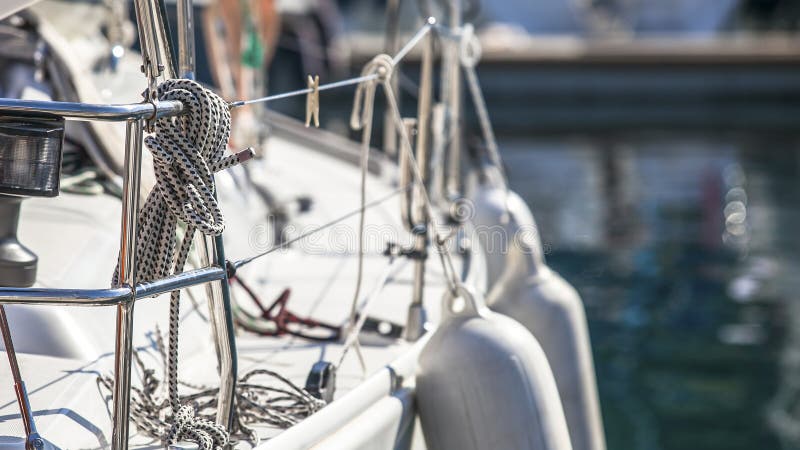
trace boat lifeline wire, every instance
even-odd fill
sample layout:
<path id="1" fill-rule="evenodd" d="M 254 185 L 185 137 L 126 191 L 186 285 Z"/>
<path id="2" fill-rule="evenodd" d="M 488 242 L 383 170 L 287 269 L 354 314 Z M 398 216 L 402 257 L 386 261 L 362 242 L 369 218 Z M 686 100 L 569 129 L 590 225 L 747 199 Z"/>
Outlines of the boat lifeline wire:
<path id="1" fill-rule="evenodd" d="M 358 77 L 327 84 L 320 85 L 316 90 L 320 91 L 357 84 L 364 86 L 381 78 L 390 78 L 393 67 L 399 62 L 434 28 L 439 29 L 435 18 L 429 17 L 426 22 L 394 57 L 388 57 L 388 63 L 383 66 L 390 68 L 389 72 L 382 75 L 378 72 L 364 73 Z M 363 212 L 367 208 L 360 208 L 335 220 L 284 243 L 278 245 L 258 254 L 230 263 L 234 270 L 270 253 L 285 247 L 350 217 Z M 452 276 L 447 280 L 451 290 L 455 289 L 457 276 L 449 252 L 444 245 L 446 241 L 435 229 L 434 231 L 437 235 L 436 244 L 439 249 L 445 274 Z M 313 89 L 308 88 L 255 99 L 233 102 L 228 105 L 233 108 L 261 102 L 267 102 L 311 93 Z M 414 155 L 410 154 L 409 160 L 412 164 L 412 170 L 416 183 L 422 183 L 422 177 Z M 427 190 L 423 189 L 423 201 L 430 217 L 433 212 L 432 205 Z M 408 147 L 410 153 L 410 142 L 404 127 L 400 127 L 401 131 L 401 140 L 407 141 Z M 399 111 L 393 114 L 395 122 L 402 124 Z M 394 95 L 390 95 L 393 109 L 398 109 Z M 392 196 L 411 187 L 409 184 L 392 193 Z M 375 59 L 380 58 L 387 63 L 387 55 L 380 55 Z M 363 95 L 357 90 L 355 95 Z"/>
<path id="2" fill-rule="evenodd" d="M 252 262 L 257 259 L 277 251 L 288 247 L 297 242 L 313 235 L 355 216 L 361 212 L 377 206 L 388 201 L 411 188 L 414 184 L 410 183 L 393 190 L 385 195 L 366 203 L 363 207 L 356 208 L 332 220 L 290 239 L 273 246 L 262 252 L 249 257 L 234 261 L 229 263 L 229 269 L 235 270 Z"/>
<path id="3" fill-rule="evenodd" d="M 383 202 L 408 189 L 413 185 L 409 184 L 394 191 L 385 197 L 369 203 L 362 203 L 362 207 L 299 236 L 295 238 L 270 248 L 263 252 L 231 263 L 231 267 L 235 270 L 261 257 L 286 247 L 297 241 L 301 240 L 362 212 L 368 208 Z M 391 58 L 392 66 L 401 61 L 436 25 L 436 19 L 430 16 L 425 23 L 413 36 L 395 56 Z M 308 88 L 254 99 L 237 101 L 229 103 L 229 108 L 234 108 L 262 102 L 268 102 L 313 93 L 313 88 Z M 316 92 L 354 85 L 358 85 L 378 79 L 379 73 L 367 73 L 357 77 L 320 85 L 316 88 Z"/>
<path id="4" fill-rule="evenodd" d="M 375 84 L 380 82 L 386 92 L 386 82 L 391 80 L 394 66 L 406 56 L 436 24 L 436 20 L 431 17 L 427 21 L 395 56 L 379 55 L 367 64 L 359 77 L 319 86 L 316 91 L 331 89 L 350 85 L 358 84 L 351 121 L 351 126 L 355 129 L 364 129 L 362 136 L 361 171 L 361 207 L 353 213 L 360 214 L 358 247 L 359 261 L 355 293 L 351 304 L 348 336 L 357 335 L 359 328 L 356 319 L 356 307 L 360 292 L 363 276 L 363 241 L 364 213 L 366 209 L 366 165 L 368 158 Z M 421 186 L 422 198 L 432 226 L 436 244 L 448 286 L 452 292 L 460 282 L 445 240 L 433 222 L 434 213 L 431 201 L 424 184 L 419 167 L 411 149 L 410 141 L 402 121 L 396 100 L 393 93 L 385 92 L 396 126 L 400 129 L 403 148 L 411 164 L 415 182 Z M 314 89 L 308 88 L 270 96 L 231 103 L 230 108 L 261 102 L 265 102 L 312 93 Z M 287 243 L 283 243 L 264 252 L 231 264 L 234 270 L 254 260 L 286 246 L 290 243 L 322 230 L 318 228 Z M 364 370 L 364 362 L 358 350 L 358 339 L 351 339 L 343 351 L 342 360 L 351 346 L 355 346 L 358 352 L 361 365 Z M 362 108 L 360 114 L 358 108 Z"/>
<path id="5" fill-rule="evenodd" d="M 317 92 L 355 85 L 370 81 L 374 81 L 378 78 L 378 74 L 370 74 L 325 84 L 320 84 L 316 89 L 308 88 L 252 99 L 235 101 L 229 103 L 229 108 L 235 108 L 258 103 L 264 103 L 297 96 L 310 94 L 316 90 Z M 392 64 L 395 65 L 404 59 L 407 55 L 419 42 L 423 38 L 436 26 L 436 19 L 430 16 L 424 25 L 418 29 L 414 35 L 409 40 L 398 52 L 392 59 Z"/>

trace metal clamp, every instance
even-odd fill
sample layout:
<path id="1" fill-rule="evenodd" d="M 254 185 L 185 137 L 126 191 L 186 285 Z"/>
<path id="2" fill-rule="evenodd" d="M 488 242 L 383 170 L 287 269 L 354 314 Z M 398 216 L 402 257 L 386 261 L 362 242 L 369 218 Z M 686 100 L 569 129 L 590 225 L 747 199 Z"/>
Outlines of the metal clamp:
<path id="1" fill-rule="evenodd" d="M 336 366 L 330 362 L 324 361 L 319 361 L 314 363 L 308 375 L 305 386 L 305 390 L 311 395 L 328 403 L 332 402 L 334 396 L 336 384 Z"/>
<path id="2" fill-rule="evenodd" d="M 154 130 L 155 122 L 158 118 L 158 101 L 155 99 L 150 99 L 149 102 L 153 107 L 153 111 L 151 116 L 146 119 L 145 129 L 148 133 L 152 133 Z"/>

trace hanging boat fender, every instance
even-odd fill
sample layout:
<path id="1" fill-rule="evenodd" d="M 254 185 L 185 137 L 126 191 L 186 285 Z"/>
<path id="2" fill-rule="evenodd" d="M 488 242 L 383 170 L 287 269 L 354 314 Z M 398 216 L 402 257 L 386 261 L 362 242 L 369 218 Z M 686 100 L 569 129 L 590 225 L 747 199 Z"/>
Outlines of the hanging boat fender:
<path id="1" fill-rule="evenodd" d="M 486 166 L 482 172 L 483 181 L 478 182 L 473 179 L 470 196 L 472 220 L 474 226 L 473 235 L 484 251 L 487 277 L 487 292 L 491 290 L 505 272 L 508 264 L 519 262 L 517 260 L 507 258 L 509 247 L 515 245 L 515 239 L 523 238 L 531 243 L 529 247 L 530 259 L 534 264 L 533 268 L 545 266 L 542 246 L 535 220 L 526 203 L 515 191 L 505 189 L 500 181 L 501 176 L 493 166 Z"/>
<path id="2" fill-rule="evenodd" d="M 498 264 L 498 256 L 503 256 L 502 275 L 493 283 L 487 298 L 487 303 L 491 309 L 519 321 L 534 335 L 543 348 L 556 379 L 559 393 L 566 417 L 572 443 L 575 449 L 590 450 L 605 450 L 605 440 L 597 390 L 590 338 L 582 301 L 576 290 L 545 263 L 542 245 L 533 216 L 525 202 L 515 193 L 509 190 L 507 200 L 505 189 L 485 186 L 477 191 L 475 216 L 486 229 L 493 218 L 508 234 L 506 248 L 502 255 L 492 255 L 487 252 L 487 263 Z"/>
<path id="3" fill-rule="evenodd" d="M 576 290 L 560 276 L 545 265 L 536 265 L 522 247 L 516 244 L 510 248 L 508 258 L 518 260 L 508 264 L 508 270 L 490 292 L 487 302 L 492 310 L 513 318 L 525 326 L 540 342 L 554 373 L 574 448 L 590 450 L 604 450 L 606 446 L 599 403 L 589 334 L 583 304 Z"/>
<path id="4" fill-rule="evenodd" d="M 443 297 L 442 320 L 421 354 L 416 382 L 418 408 L 426 446 L 440 450 L 528 449 L 533 450 L 570 450 L 571 446 L 566 421 L 554 378 L 544 353 L 535 338 L 520 324 L 512 319 L 489 310 L 480 295 L 461 285 L 456 294 L 448 293 Z"/>

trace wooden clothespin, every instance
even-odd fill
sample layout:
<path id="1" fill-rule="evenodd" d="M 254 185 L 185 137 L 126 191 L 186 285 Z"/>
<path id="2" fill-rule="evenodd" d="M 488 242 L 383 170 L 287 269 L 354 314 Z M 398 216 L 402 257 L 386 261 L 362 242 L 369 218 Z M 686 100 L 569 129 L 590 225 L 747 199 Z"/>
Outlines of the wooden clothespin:
<path id="1" fill-rule="evenodd" d="M 306 105 L 306 117 L 305 126 L 309 128 L 312 118 L 313 117 L 315 127 L 319 128 L 319 76 L 312 77 L 312 76 L 308 74 L 307 87 L 312 90 L 307 94 Z"/>

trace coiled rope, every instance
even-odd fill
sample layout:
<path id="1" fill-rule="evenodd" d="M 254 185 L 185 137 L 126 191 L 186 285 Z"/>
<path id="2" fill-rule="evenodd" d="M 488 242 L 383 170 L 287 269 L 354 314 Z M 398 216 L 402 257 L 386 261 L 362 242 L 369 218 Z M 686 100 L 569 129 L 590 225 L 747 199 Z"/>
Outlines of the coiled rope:
<path id="1" fill-rule="evenodd" d="M 307 392 L 279 374 L 265 369 L 254 369 L 240 378 L 236 385 L 235 399 L 236 411 L 232 432 L 228 437 L 217 435 L 218 440 L 227 439 L 231 447 L 235 445 L 235 440 L 246 440 L 256 447 L 260 442 L 253 425 L 269 425 L 282 428 L 291 427 L 325 406 L 325 402 L 312 396 Z M 139 431 L 151 437 L 161 439 L 173 432 L 179 432 L 185 436 L 195 432 L 198 417 L 213 424 L 217 409 L 218 388 L 181 382 L 185 386 L 191 388 L 194 392 L 180 396 L 180 403 L 185 405 L 170 422 L 166 412 L 169 408 L 169 399 L 163 397 L 163 383 L 155 374 L 155 370 L 146 366 L 136 351 L 132 355 L 142 374 L 142 387 L 131 387 L 131 419 Z M 101 376 L 96 380 L 110 402 L 114 379 L 108 376 Z M 156 330 L 156 348 L 162 359 L 166 359 L 166 351 L 160 331 Z M 202 433 L 196 433 L 191 440 L 200 444 L 202 448 L 209 443 Z M 256 383 L 254 379 L 269 379 L 269 383 Z M 207 436 L 212 436 L 217 430 L 210 430 Z M 210 449 L 216 444 L 212 440 Z"/>
<path id="2" fill-rule="evenodd" d="M 136 277 L 137 282 L 148 282 L 182 272 L 190 250 L 195 230 L 210 236 L 220 235 L 224 229 L 224 219 L 214 194 L 213 173 L 231 167 L 252 156 L 252 150 L 235 155 L 224 156 L 231 130 L 230 112 L 226 102 L 194 81 L 182 79 L 167 80 L 158 86 L 157 93 L 159 100 L 176 100 L 182 103 L 187 113 L 176 118 L 160 118 L 154 122 L 154 134 L 145 137 L 144 143 L 153 156 L 156 184 L 140 211 L 137 235 L 138 239 Z M 226 448 L 229 438 L 228 431 L 213 421 L 196 415 L 194 405 L 182 405 L 178 392 L 178 339 L 180 300 L 180 290 L 171 292 L 170 302 L 167 361 L 168 400 L 172 415 L 172 426 L 165 439 L 168 444 L 183 440 L 195 441 L 204 450 L 214 450 Z M 186 230 L 179 246 L 175 242 L 179 222 L 185 225 Z M 112 278 L 116 286 L 119 280 L 119 265 Z"/>

